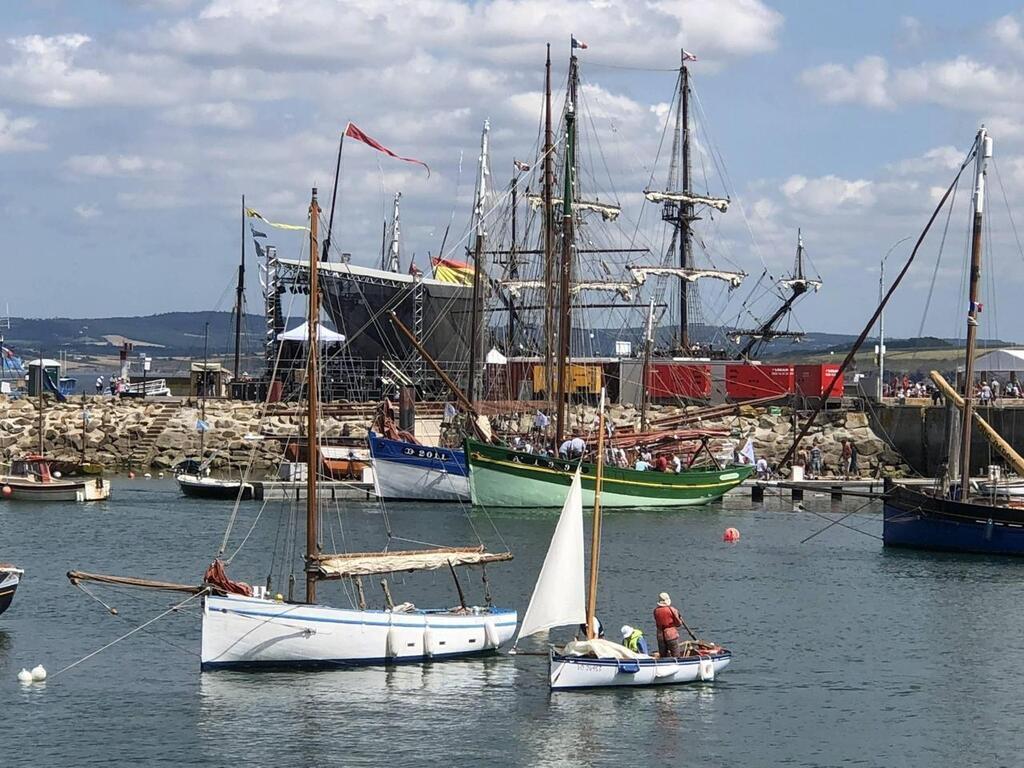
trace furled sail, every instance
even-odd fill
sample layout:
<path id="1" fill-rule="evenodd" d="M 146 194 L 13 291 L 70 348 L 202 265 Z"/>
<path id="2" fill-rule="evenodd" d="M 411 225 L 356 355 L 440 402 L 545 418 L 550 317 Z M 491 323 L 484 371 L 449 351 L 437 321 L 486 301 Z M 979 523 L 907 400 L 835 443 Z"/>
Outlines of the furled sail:
<path id="1" fill-rule="evenodd" d="M 599 213 L 604 221 L 613 221 L 617 219 L 621 211 L 619 206 L 598 201 L 574 200 L 572 202 L 573 207 L 578 210 L 586 210 Z M 542 207 L 543 203 L 543 196 L 539 194 L 528 194 L 527 197 L 531 209 L 536 210 Z M 552 207 L 558 207 L 562 206 L 562 198 L 558 197 L 552 197 L 551 201 Z"/>
<path id="2" fill-rule="evenodd" d="M 578 467 L 571 484 L 528 607 L 524 616 L 517 640 L 554 627 L 581 624 L 586 622 L 583 513 L 580 471 Z"/>
<path id="3" fill-rule="evenodd" d="M 644 194 L 647 200 L 657 203 L 668 202 L 674 202 L 687 204 L 706 205 L 724 213 L 727 209 L 730 202 L 729 198 L 717 198 L 696 194 L 681 192 L 645 190 Z"/>
<path id="4" fill-rule="evenodd" d="M 636 283 L 628 282 L 602 281 L 590 281 L 588 282 L 574 282 L 570 288 L 570 293 L 574 296 L 583 291 L 602 291 L 618 293 L 626 301 L 632 301 L 633 290 L 637 287 Z M 499 285 L 511 295 L 518 298 L 522 292 L 530 290 L 543 290 L 547 287 L 544 280 L 505 280 L 499 281 Z"/>
<path id="5" fill-rule="evenodd" d="M 322 578 L 337 578 L 411 571 L 432 570 L 449 566 L 481 565 L 492 562 L 512 560 L 511 552 L 491 553 L 481 547 L 457 547 L 369 553 L 323 554 L 318 557 L 317 566 Z"/>
<path id="6" fill-rule="evenodd" d="M 674 275 L 688 282 L 693 282 L 704 278 L 718 279 L 729 283 L 732 288 L 738 287 L 746 277 L 746 273 L 713 269 L 662 267 L 653 266 L 649 267 L 630 266 L 626 268 L 632 273 L 638 284 L 643 284 L 649 275 Z"/>

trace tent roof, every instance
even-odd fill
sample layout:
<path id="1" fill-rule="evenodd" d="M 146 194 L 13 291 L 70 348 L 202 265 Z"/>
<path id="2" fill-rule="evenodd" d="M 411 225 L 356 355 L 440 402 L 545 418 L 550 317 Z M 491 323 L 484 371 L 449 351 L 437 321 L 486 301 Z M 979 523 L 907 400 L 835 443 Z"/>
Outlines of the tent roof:
<path id="1" fill-rule="evenodd" d="M 1024 348 L 1003 348 L 989 351 L 975 358 L 975 370 L 979 372 L 1024 372 Z M 957 370 L 962 370 L 964 366 L 960 365 Z"/>
<path id="2" fill-rule="evenodd" d="M 278 334 L 277 339 L 280 341 L 288 341 L 307 342 L 309 338 L 309 326 L 307 321 L 292 329 Z M 318 340 L 322 343 L 343 343 L 346 339 L 345 335 L 339 333 L 321 324 L 318 330 Z"/>

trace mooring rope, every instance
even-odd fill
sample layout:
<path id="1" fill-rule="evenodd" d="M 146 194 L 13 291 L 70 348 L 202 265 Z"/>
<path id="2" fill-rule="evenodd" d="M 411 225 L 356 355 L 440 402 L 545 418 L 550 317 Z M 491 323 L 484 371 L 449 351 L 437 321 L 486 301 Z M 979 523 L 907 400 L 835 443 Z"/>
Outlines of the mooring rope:
<path id="1" fill-rule="evenodd" d="M 175 612 L 193 600 L 208 593 L 210 589 L 206 589 L 192 595 L 158 615 L 92 652 L 66 666 L 49 676 L 49 681 L 99 654 L 147 627 L 164 617 Z"/>

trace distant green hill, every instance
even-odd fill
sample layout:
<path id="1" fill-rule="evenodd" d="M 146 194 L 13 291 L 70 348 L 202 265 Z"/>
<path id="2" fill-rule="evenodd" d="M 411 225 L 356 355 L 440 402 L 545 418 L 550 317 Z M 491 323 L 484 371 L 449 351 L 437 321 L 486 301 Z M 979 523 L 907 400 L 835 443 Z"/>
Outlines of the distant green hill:
<path id="1" fill-rule="evenodd" d="M 172 312 L 140 317 L 83 318 L 11 318 L 9 329 L 2 330 L 7 345 L 14 349 L 24 358 L 41 354 L 54 358 L 62 351 L 75 354 L 96 355 L 117 354 L 123 340 L 135 342 L 135 353 L 145 352 L 158 357 L 202 357 L 204 350 L 204 334 L 207 324 L 209 328 L 209 354 L 214 355 L 224 354 L 234 348 L 234 314 L 229 312 Z M 262 316 L 249 314 L 243 317 L 243 349 L 262 350 L 265 329 Z"/>

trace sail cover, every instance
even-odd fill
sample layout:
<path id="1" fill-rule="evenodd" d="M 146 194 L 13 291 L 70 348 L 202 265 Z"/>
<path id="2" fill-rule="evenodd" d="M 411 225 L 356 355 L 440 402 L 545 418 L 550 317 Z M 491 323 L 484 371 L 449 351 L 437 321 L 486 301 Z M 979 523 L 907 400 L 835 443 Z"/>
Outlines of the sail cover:
<path id="1" fill-rule="evenodd" d="M 584 537 L 580 470 L 577 468 L 553 535 L 532 596 L 521 625 L 518 640 L 553 627 L 582 624 L 586 621 L 584 570 Z"/>
<path id="2" fill-rule="evenodd" d="M 410 571 L 433 570 L 447 566 L 476 565 L 513 559 L 510 552 L 496 553 L 487 552 L 482 547 L 458 547 L 370 553 L 325 554 L 318 557 L 318 568 L 323 578 L 337 578 Z"/>

